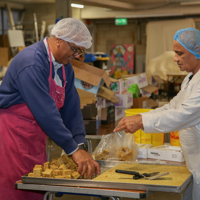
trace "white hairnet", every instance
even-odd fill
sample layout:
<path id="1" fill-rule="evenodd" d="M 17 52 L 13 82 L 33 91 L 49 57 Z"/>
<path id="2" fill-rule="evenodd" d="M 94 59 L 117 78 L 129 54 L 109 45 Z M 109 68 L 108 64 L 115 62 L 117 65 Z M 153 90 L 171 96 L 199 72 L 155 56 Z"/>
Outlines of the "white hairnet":
<path id="1" fill-rule="evenodd" d="M 88 29 L 85 24 L 81 21 L 73 18 L 64 18 L 57 22 L 55 26 L 53 28 L 51 32 L 51 35 L 57 36 L 56 37 L 69 42 L 71 43 L 75 43 L 78 46 L 84 47 L 87 49 L 91 47 L 92 43 L 91 41 L 92 39 L 91 35 Z"/>
<path id="2" fill-rule="evenodd" d="M 200 31 L 194 28 L 184 28 L 186 29 L 182 29 L 178 31 L 177 31 L 174 37 L 174 40 L 176 40 L 190 52 L 195 55 L 197 59 L 200 59 Z"/>

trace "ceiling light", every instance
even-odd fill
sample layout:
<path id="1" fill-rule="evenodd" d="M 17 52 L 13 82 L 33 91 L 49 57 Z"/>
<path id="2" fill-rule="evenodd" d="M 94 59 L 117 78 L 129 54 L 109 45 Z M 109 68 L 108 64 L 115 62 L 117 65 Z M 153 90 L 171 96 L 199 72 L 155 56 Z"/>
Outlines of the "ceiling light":
<path id="1" fill-rule="evenodd" d="M 77 4 L 73 4 L 72 2 L 71 7 L 82 8 L 85 6 L 83 5 Z"/>

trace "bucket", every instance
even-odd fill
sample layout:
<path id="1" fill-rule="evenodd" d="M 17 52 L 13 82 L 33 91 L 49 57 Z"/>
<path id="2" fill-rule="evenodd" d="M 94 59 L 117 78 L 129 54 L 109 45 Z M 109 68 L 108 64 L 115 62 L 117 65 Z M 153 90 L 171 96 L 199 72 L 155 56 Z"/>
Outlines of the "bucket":
<path id="1" fill-rule="evenodd" d="M 129 116 L 137 115 L 138 113 L 147 112 L 151 109 L 128 109 L 126 110 L 125 111 L 125 115 L 126 117 Z M 137 131 L 134 133 L 134 138 L 136 143 L 142 143 L 142 131 L 143 132 L 145 132 L 141 130 L 141 129 Z M 144 133 L 143 134 L 143 140 L 144 140 L 143 143 L 145 141 L 144 138 Z M 151 138 L 151 133 L 150 136 Z M 148 144 L 150 143 L 145 143 Z"/>
<path id="2" fill-rule="evenodd" d="M 179 138 L 179 131 L 173 131 L 175 132 L 170 132 L 170 145 L 173 146 L 181 146 Z"/>
<path id="3" fill-rule="evenodd" d="M 164 140 L 165 134 L 163 133 L 152 133 L 152 146 L 154 147 L 159 146 L 164 144 Z"/>
<path id="4" fill-rule="evenodd" d="M 153 147 L 163 145 L 164 143 L 164 133 L 149 133 L 147 134 L 142 130 L 141 129 L 139 130 L 138 131 L 134 133 L 135 138 L 135 142 L 138 143 L 148 144 L 152 144 Z M 144 113 L 154 109 L 128 109 L 126 110 L 125 111 L 125 116 L 130 116 L 137 115 L 139 113 Z"/>

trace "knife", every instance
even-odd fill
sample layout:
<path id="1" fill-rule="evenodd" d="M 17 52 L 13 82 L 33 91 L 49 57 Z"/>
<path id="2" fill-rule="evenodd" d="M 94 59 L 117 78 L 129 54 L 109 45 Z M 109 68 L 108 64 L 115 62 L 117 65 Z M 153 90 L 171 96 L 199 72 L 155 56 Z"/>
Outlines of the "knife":
<path id="1" fill-rule="evenodd" d="M 120 173 L 127 174 L 140 176 L 141 174 L 138 172 L 132 171 L 122 170 L 116 169 L 115 172 Z"/>
<path id="2" fill-rule="evenodd" d="M 159 172 L 147 173 L 140 174 L 139 172 L 132 171 L 122 170 L 116 169 L 115 172 L 120 173 L 134 175 L 133 178 L 134 179 L 138 179 L 143 178 L 147 179 L 147 177 L 149 177 L 157 175 Z"/>

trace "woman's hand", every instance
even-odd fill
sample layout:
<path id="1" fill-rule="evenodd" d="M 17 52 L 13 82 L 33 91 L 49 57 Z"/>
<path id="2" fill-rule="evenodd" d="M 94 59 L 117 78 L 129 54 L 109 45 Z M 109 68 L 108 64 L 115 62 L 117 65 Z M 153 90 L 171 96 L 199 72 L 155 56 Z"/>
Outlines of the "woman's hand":
<path id="1" fill-rule="evenodd" d="M 142 117 L 139 113 L 138 115 L 135 115 L 127 117 L 122 118 L 119 122 L 117 127 L 112 131 L 114 132 L 118 132 L 124 130 L 125 130 L 126 133 L 133 133 L 142 128 L 143 128 Z"/>

